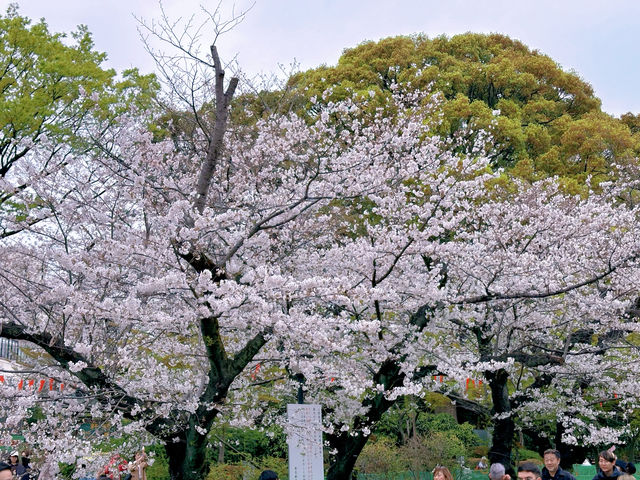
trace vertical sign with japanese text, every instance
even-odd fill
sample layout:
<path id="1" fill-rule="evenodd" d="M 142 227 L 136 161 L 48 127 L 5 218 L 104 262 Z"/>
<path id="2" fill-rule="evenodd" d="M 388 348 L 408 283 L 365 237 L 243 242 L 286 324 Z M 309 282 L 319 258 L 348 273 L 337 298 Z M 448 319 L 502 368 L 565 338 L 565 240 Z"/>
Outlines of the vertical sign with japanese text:
<path id="1" fill-rule="evenodd" d="M 287 439 L 289 454 L 289 480 L 324 480 L 321 406 L 316 404 L 287 404 L 288 423 L 287 432 Z"/>

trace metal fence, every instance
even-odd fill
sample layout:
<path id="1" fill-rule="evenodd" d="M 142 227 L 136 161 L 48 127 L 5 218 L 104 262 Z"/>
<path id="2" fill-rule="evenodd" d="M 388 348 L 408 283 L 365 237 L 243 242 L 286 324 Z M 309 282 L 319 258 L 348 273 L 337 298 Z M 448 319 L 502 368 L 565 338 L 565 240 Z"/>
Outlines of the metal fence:
<path id="1" fill-rule="evenodd" d="M 596 474 L 596 465 L 573 465 L 573 473 L 577 480 L 591 480 Z"/>

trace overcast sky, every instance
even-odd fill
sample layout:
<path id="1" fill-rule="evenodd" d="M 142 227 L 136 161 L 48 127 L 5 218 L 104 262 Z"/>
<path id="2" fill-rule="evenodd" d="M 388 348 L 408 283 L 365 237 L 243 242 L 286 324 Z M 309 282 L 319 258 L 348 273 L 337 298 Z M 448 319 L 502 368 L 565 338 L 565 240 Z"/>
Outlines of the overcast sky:
<path id="1" fill-rule="evenodd" d="M 376 40 L 389 36 L 424 33 L 431 37 L 443 34 L 452 35 L 465 32 L 504 33 L 550 56 L 567 70 L 573 70 L 594 87 L 597 96 L 602 99 L 604 110 L 615 115 L 630 111 L 640 114 L 640 0 L 256 0 L 243 23 L 217 40 L 222 59 L 236 56 L 240 65 L 249 74 L 278 71 L 278 65 L 290 65 L 295 59 L 303 70 L 322 64 L 335 64 L 344 48 L 352 47 L 366 40 Z M 150 21 L 159 16 L 158 0 L 20 0 L 16 1 L 0 0 L 3 13 L 10 3 L 18 3 L 21 14 L 36 19 L 44 17 L 53 31 L 71 31 L 79 24 L 85 24 L 93 34 L 97 48 L 109 55 L 108 65 L 119 70 L 137 65 L 144 73 L 153 71 L 153 64 L 140 41 L 134 15 Z M 163 5 L 171 18 L 200 14 L 200 5 L 215 11 L 218 1 L 180 0 L 164 0 Z M 254 3 L 248 0 L 223 1 L 222 8 L 226 13 L 235 5 L 236 10 L 246 9 Z"/>

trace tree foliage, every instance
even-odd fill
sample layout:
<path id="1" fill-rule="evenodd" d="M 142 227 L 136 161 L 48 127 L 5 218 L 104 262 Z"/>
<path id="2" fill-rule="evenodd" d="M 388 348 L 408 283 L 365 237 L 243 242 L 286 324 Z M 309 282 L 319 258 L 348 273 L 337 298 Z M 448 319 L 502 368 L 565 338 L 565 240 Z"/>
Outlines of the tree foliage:
<path id="1" fill-rule="evenodd" d="M 491 386 L 496 419 L 504 422 L 505 442 L 513 438 L 512 400 L 522 415 L 550 405 L 552 398 L 536 385 L 553 386 L 578 416 L 564 418 L 568 436 L 581 437 L 584 419 L 594 418 L 593 400 L 605 394 L 624 353 L 634 356 L 624 337 L 638 326 L 627 318 L 635 307 L 639 243 L 638 206 L 619 201 L 638 185 L 634 164 L 624 165 L 587 195 L 572 195 L 556 179 L 518 178 L 506 186 L 492 165 L 502 161 L 477 142 L 485 109 L 515 104 L 519 123 L 534 103 L 542 137 L 567 118 L 566 141 L 540 146 L 540 153 L 564 147 L 593 172 L 611 137 L 626 131 L 580 137 L 599 117 L 598 104 L 586 84 L 560 70 L 541 75 L 551 64 L 533 51 L 521 65 L 516 54 L 529 51 L 503 36 L 466 36 L 450 40 L 402 39 L 380 44 L 393 59 L 423 44 L 450 48 L 451 54 L 433 50 L 425 63 L 390 70 L 374 60 L 342 62 L 358 70 L 374 63 L 380 84 L 334 102 L 330 93 L 303 114 L 269 115 L 251 123 L 227 124 L 238 79 L 227 80 L 216 47 L 175 81 L 173 93 L 192 110 L 188 145 L 150 131 L 148 118 L 135 111 L 109 116 L 98 113 L 82 124 L 91 148 L 77 150 L 74 137 L 29 143 L 28 163 L 4 180 L 13 202 L 28 207 L 37 199 L 37 222 L 2 211 L 2 222 L 14 231 L 0 242 L 2 336 L 27 342 L 43 354 L 40 372 L 73 387 L 39 396 L 29 391 L 2 396 L 3 432 L 22 425 L 30 443 L 56 451 L 63 459 L 88 454 L 95 437 L 137 433 L 139 443 L 163 441 L 172 479 L 203 480 L 212 461 L 206 450 L 215 420 L 229 411 L 270 420 L 262 410 L 272 399 L 253 394 L 262 383 L 272 384 L 272 395 L 291 394 L 294 379 L 304 378 L 306 395 L 325 406 L 326 438 L 333 453 L 328 479 L 346 478 L 379 420 L 398 398 L 431 390 L 455 393 L 470 374 L 483 375 Z M 419 87 L 419 71 L 451 65 L 442 103 L 438 97 L 391 87 L 407 71 Z M 479 109 L 455 135 L 437 136 L 452 118 L 434 122 L 440 112 L 466 105 Z M 624 381 L 622 368 L 618 388 L 633 405 L 639 396 L 632 381 Z M 24 421 L 35 404 L 45 414 L 27 428 Z M 587 441 L 609 440 L 612 431 L 596 430 Z M 440 443 L 464 444 L 455 434 L 444 433 Z M 589 396 L 573 396 L 581 381 L 589 385 Z M 516 66 L 508 82 L 498 76 L 509 69 L 508 59 Z M 553 383 L 545 384 L 544 369 L 553 369 Z M 84 95 L 71 103 L 84 113 Z M 244 409 L 228 403 L 231 390 Z M 448 377 L 442 384 L 431 381 L 435 373 Z M 500 126 L 501 113 L 485 117 Z M 196 93 L 212 92 L 215 97 L 196 99 Z M 92 429 L 77 429 L 77 422 L 94 424 Z M 514 156 L 518 169 L 529 158 Z M 488 66 L 477 76 L 475 62 Z"/>
<path id="2" fill-rule="evenodd" d="M 440 114 L 443 118 L 437 132 L 442 135 L 461 135 L 467 139 L 458 147 L 468 150 L 481 130 L 489 132 L 493 140 L 487 145 L 486 153 L 494 165 L 512 167 L 521 176 L 530 180 L 550 175 L 568 175 L 583 182 L 587 175 L 598 176 L 612 163 L 628 160 L 638 149 L 638 143 L 623 123 L 603 113 L 591 86 L 574 73 L 565 71 L 549 57 L 529 48 L 520 42 L 499 34 L 488 35 L 467 33 L 449 38 L 444 36 L 431 38 L 421 35 L 410 37 L 393 37 L 374 42 L 368 42 L 344 51 L 336 66 L 324 66 L 294 75 L 289 83 L 307 98 L 334 100 L 356 93 L 366 96 L 369 92 L 386 93 L 394 84 L 408 88 L 429 89 L 442 95 L 444 99 Z M 308 109 L 313 112 L 316 108 L 308 104 Z"/>
<path id="3" fill-rule="evenodd" d="M 16 5 L 11 5 L 5 15 L 0 15 L 0 182 L 0 209 L 7 213 L 13 213 L 18 220 L 30 222 L 38 221 L 37 216 L 29 216 L 26 211 L 39 205 L 40 199 L 32 197 L 24 203 L 16 202 L 15 191 L 28 188 L 28 179 L 17 183 L 9 171 L 18 171 L 18 178 L 28 169 L 28 176 L 45 175 L 59 167 L 69 153 L 81 154 L 92 147 L 86 126 L 100 122 L 106 127 L 121 114 L 134 107 L 142 111 L 152 108 L 152 100 L 158 88 L 154 75 L 140 75 L 136 69 L 126 70 L 119 79 L 114 71 L 105 69 L 101 66 L 107 55 L 95 51 L 91 36 L 85 27 L 81 27 L 68 38 L 63 34 L 51 33 L 43 20 L 33 25 L 30 20 L 19 15 Z M 33 148 L 43 142 L 55 146 L 48 161 L 40 163 L 41 169 L 35 171 L 29 157 Z M 12 235 L 17 231 L 10 228 L 3 217 L 0 227 L 0 236 Z M 94 131 L 93 135 L 101 135 L 100 131 Z"/>

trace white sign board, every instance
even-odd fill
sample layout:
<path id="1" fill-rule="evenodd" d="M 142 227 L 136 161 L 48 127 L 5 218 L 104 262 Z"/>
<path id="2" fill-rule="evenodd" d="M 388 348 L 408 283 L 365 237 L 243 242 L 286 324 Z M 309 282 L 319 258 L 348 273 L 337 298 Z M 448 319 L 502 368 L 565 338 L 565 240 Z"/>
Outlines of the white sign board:
<path id="1" fill-rule="evenodd" d="M 321 406 L 316 404 L 287 404 L 288 421 L 287 432 L 287 439 L 289 455 L 289 480 L 324 480 L 323 459 L 322 427 Z"/>

